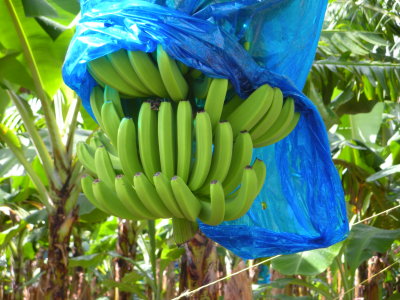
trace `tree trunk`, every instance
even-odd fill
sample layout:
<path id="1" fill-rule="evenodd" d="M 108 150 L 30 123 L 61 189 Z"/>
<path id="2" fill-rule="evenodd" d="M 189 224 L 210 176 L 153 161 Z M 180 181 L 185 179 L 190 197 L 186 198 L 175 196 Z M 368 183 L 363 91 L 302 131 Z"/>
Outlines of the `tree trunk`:
<path id="1" fill-rule="evenodd" d="M 381 275 L 376 276 L 374 275 L 380 272 L 384 267 L 384 266 L 379 255 L 377 255 L 372 257 L 368 260 L 368 284 L 365 291 L 365 299 L 367 300 L 371 300 L 380 299 L 379 283 Z"/>
<path id="2" fill-rule="evenodd" d="M 253 299 L 252 294 L 252 278 L 249 273 L 249 271 L 245 271 L 233 277 L 225 284 L 224 291 L 224 300 L 249 300 Z M 232 274 L 246 268 L 246 265 L 242 259 L 237 266 L 233 269 Z"/>
<path id="3" fill-rule="evenodd" d="M 136 255 L 137 242 L 137 222 L 120 219 L 118 228 L 118 232 L 117 253 L 125 257 L 135 259 Z M 115 269 L 114 276 L 115 281 L 120 282 L 127 273 L 131 272 L 133 269 L 133 265 L 122 258 L 117 258 L 115 261 Z M 114 292 L 118 294 L 118 300 L 127 300 L 132 298 L 131 293 L 120 291 L 117 288 Z"/>
<path id="4" fill-rule="evenodd" d="M 71 299 L 76 300 L 83 299 L 88 300 L 92 299 L 91 295 L 91 291 L 89 283 L 85 280 L 85 269 L 79 266 L 74 269 L 71 280 L 70 286 L 71 294 Z M 78 228 L 75 229 L 73 236 L 74 245 L 73 250 L 73 257 L 77 257 L 84 254 L 84 250 L 82 247 L 82 242 L 80 233 Z"/>
<path id="5" fill-rule="evenodd" d="M 202 233 L 198 232 L 193 238 L 184 244 L 185 252 L 182 258 L 181 264 L 180 285 L 179 294 L 187 290 L 192 290 L 216 280 L 217 278 L 219 260 L 217 255 L 216 246 L 214 242 L 203 235 Z M 218 299 L 218 285 L 212 285 L 211 287 L 205 288 L 189 297 L 188 299 L 214 300 Z"/>
<path id="6" fill-rule="evenodd" d="M 175 274 L 175 262 L 171 262 L 167 267 L 165 271 L 164 272 L 162 280 L 162 290 L 166 290 L 165 294 L 164 299 L 172 299 L 176 297 L 176 290 L 175 285 L 176 281 Z"/>
<path id="7" fill-rule="evenodd" d="M 364 298 L 365 292 L 365 285 L 360 285 L 361 282 L 368 278 L 368 270 L 367 263 L 365 262 L 358 267 L 355 273 L 355 280 L 354 285 L 358 287 L 356 289 L 355 287 L 354 296 L 356 298 Z"/>
<path id="8" fill-rule="evenodd" d="M 46 299 L 63 300 L 68 299 L 68 289 L 69 285 L 68 270 L 68 255 L 70 251 L 69 244 L 70 236 L 73 224 L 74 224 L 77 218 L 77 208 L 73 209 L 68 215 L 66 215 L 64 206 L 66 201 L 64 197 L 54 203 L 58 203 L 56 212 L 49 216 L 48 222 L 49 230 L 49 239 L 48 260 L 46 273 L 44 275 L 46 279 L 44 290 Z"/>

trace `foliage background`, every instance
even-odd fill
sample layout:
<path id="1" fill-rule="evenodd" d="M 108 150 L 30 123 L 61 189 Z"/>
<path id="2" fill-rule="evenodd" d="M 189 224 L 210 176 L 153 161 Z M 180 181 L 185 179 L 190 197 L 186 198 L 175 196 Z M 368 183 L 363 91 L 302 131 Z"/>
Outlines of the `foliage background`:
<path id="1" fill-rule="evenodd" d="M 119 298 L 124 299 L 171 299 L 187 289 L 192 289 L 260 261 L 244 261 L 200 235 L 186 245 L 176 246 L 171 236 L 171 224 L 166 220 L 156 221 L 154 231 L 143 222 L 130 222 L 107 216 L 93 207 L 79 191 L 80 167 L 74 155 L 74 145 L 92 134 L 98 127 L 80 106 L 79 99 L 62 83 L 61 66 L 80 10 L 76 1 L 50 0 L 1 0 L 0 5 L 0 167 L 0 299 L 39 299 L 44 296 L 59 299 Z M 352 299 L 359 296 L 368 299 L 399 299 L 400 210 L 396 209 L 400 198 L 400 5 L 397 0 L 330 1 L 316 57 L 304 91 L 313 101 L 322 115 L 330 137 L 332 156 L 342 179 L 352 229 L 348 240 L 331 247 L 280 257 L 200 292 L 191 298 L 206 296 L 213 300 L 222 295 L 225 299 Z M 13 132 L 18 138 L 16 145 L 10 137 Z M 374 216 L 388 209 L 386 214 Z"/>

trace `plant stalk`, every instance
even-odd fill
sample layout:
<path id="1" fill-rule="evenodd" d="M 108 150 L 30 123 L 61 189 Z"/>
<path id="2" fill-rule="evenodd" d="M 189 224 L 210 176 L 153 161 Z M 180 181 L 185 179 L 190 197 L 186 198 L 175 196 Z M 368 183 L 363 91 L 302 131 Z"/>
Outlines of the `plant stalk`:
<path id="1" fill-rule="evenodd" d="M 54 183 L 57 188 L 61 188 L 61 181 L 54 176 L 54 167 L 53 162 L 49 153 L 46 147 L 33 122 L 29 112 L 18 95 L 9 88 L 8 93 L 21 116 L 25 127 L 35 147 L 35 149 L 42 163 L 47 176 L 48 180 Z"/>
<path id="2" fill-rule="evenodd" d="M 65 176 L 62 176 L 68 165 L 65 154 L 66 151 L 61 139 L 53 111 L 51 108 L 51 102 L 47 94 L 44 89 L 44 85 L 29 43 L 23 29 L 16 10 L 11 0 L 4 0 L 13 22 L 16 31 L 20 41 L 26 61 L 31 72 L 38 97 L 40 99 L 46 122 L 49 132 L 50 139 L 52 144 L 55 162 L 60 164 L 57 168 L 62 178 Z"/>
<path id="3" fill-rule="evenodd" d="M 157 275 L 156 268 L 156 252 L 155 225 L 155 221 L 153 220 L 149 220 L 148 223 L 148 227 L 150 242 L 150 254 L 149 252 L 150 257 L 152 272 L 154 280 L 154 285 L 153 296 L 155 300 L 159 300 L 158 285 Z"/>
<path id="4" fill-rule="evenodd" d="M 72 109 L 72 117 L 70 121 L 70 124 L 68 128 L 68 136 L 66 142 L 66 150 L 69 160 L 72 157 L 73 145 L 74 138 L 77 126 L 77 118 L 79 113 L 81 102 L 79 98 L 77 98 L 75 102 L 72 105 L 70 109 Z"/>
<path id="5" fill-rule="evenodd" d="M 341 279 L 342 279 L 343 285 L 345 291 L 348 291 L 349 288 L 347 278 L 345 276 L 344 272 L 342 268 L 342 264 L 339 258 L 339 256 L 338 255 L 335 259 L 340 275 Z M 348 297 L 348 295 L 346 295 L 345 294 L 344 299 L 347 299 Z M 339 293 L 340 295 L 340 290 Z"/>

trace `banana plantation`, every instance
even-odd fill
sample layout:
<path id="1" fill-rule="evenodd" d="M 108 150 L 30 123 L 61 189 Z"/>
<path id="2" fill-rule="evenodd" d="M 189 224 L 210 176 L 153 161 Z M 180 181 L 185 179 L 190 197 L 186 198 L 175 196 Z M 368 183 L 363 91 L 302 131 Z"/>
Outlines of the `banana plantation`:
<path id="1" fill-rule="evenodd" d="M 212 300 L 301 299 L 305 300 L 400 299 L 400 2 L 396 0 L 350 0 L 202 1 L 92 0 L 0 0 L 0 300 L 76 299 L 121 300 L 136 299 L 208 299 Z"/>

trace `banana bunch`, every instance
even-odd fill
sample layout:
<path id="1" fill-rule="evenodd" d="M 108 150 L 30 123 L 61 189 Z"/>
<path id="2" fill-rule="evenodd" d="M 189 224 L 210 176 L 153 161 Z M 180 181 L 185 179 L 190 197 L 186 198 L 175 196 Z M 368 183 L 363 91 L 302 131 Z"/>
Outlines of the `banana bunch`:
<path id="1" fill-rule="evenodd" d="M 88 199 L 98 208 L 110 214 L 123 218 L 137 220 L 163 218 L 173 218 L 174 234 L 177 242 L 183 242 L 196 231 L 196 218 L 209 225 L 217 225 L 224 221 L 240 218 L 248 211 L 263 185 L 266 175 L 266 165 L 260 160 L 252 160 L 253 148 L 270 145 L 286 137 L 297 125 L 300 115 L 295 109 L 294 99 L 284 98 L 281 90 L 265 84 L 257 89 L 245 100 L 234 93 L 227 79 L 212 78 L 173 59 L 159 45 L 155 53 L 120 50 L 90 62 L 88 66 L 89 72 L 99 85 L 93 89 L 90 98 L 91 108 L 100 128 L 87 143 L 80 142 L 77 146 L 77 156 L 88 173 L 82 180 L 82 188 Z"/>
<path id="2" fill-rule="evenodd" d="M 102 130 L 95 133 L 88 143 L 79 142 L 77 146 L 77 156 L 88 173 L 82 180 L 82 188 L 84 193 L 95 206 L 108 213 L 119 217 L 133 220 L 164 218 L 183 219 L 193 223 L 198 218 L 208 225 L 217 225 L 226 220 L 234 220 L 245 214 L 262 188 L 266 175 L 266 165 L 260 160 L 256 160 L 251 166 L 253 144 L 249 131 L 241 131 L 235 139 L 230 122 L 218 120 L 214 131 L 209 114 L 204 110 L 193 112 L 191 101 L 181 101 L 177 103 L 165 101 L 160 102 L 144 101 L 139 109 L 137 125 L 132 118 L 123 117 L 118 111 L 120 106 L 114 104 L 118 99 L 118 94 L 108 87 L 102 92 L 100 87 L 95 87 L 92 93 L 91 101 L 93 110 Z"/>

